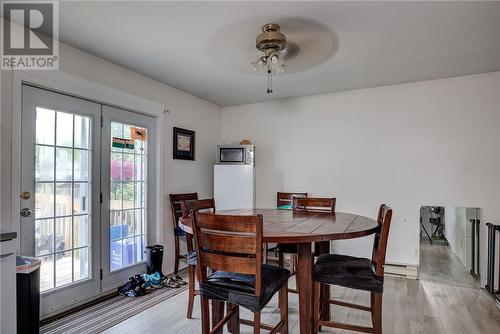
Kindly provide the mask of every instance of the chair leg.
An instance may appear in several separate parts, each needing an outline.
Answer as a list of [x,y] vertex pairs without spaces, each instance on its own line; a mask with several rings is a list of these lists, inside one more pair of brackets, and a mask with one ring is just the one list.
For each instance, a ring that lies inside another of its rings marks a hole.
[[295,255],[291,255],[292,268],[292,272],[295,273],[296,288],[298,292],[299,283],[298,266],[298,260],[297,255],[293,254]]
[[174,274],[177,274],[178,272],[180,255],[179,252],[180,252],[179,245],[179,236],[176,236],[174,237],[175,241],[175,255],[174,270]]
[[321,284],[318,282],[314,282],[313,287],[313,334],[317,334],[320,329],[319,328],[320,309],[320,305],[322,301],[320,300]]
[[200,298],[201,310],[202,330],[202,334],[210,334],[210,318],[209,313],[210,315],[209,308],[209,300],[206,298],[202,297]]
[[263,245],[264,251],[263,249],[264,256],[263,263],[266,264],[268,263],[268,245],[269,244],[265,243]]
[[280,331],[281,334],[288,334],[288,291],[287,286],[284,286],[279,292],[279,302],[280,316],[280,320],[284,321],[284,325]]
[[211,314],[212,320],[211,331],[215,334],[223,334],[223,327],[221,327],[218,331],[214,332],[213,330],[218,323],[223,319],[224,315],[224,308],[225,304],[223,301],[215,300],[211,300],[212,306],[212,316]]
[[239,306],[228,302],[227,303],[226,305],[228,312],[234,308],[235,312],[233,316],[228,320],[227,324],[228,332],[234,334],[240,334],[239,321]]
[[372,319],[374,331],[375,334],[381,334],[382,332],[382,293],[372,292],[371,293],[371,307]]
[[195,266],[189,265],[188,268],[188,274],[189,278],[188,285],[188,292],[189,290],[188,300],[187,317],[188,319],[192,319],[192,315],[193,311],[195,294]]
[[261,317],[261,313],[259,312],[255,312],[254,315],[254,329],[253,333],[256,334],[260,334]]
[[284,253],[283,253],[280,251],[278,251],[278,266],[283,268],[284,266]]

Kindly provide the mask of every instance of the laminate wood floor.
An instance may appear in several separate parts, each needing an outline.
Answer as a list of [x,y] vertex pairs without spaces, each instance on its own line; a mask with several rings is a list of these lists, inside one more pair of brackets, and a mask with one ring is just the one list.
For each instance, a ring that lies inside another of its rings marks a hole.
[[[409,280],[400,278],[386,277],[384,288],[383,311],[383,333],[406,334],[445,334],[500,334],[500,309],[484,290],[478,289],[476,281],[462,274],[464,270],[456,256],[445,249],[432,247],[423,247],[422,252],[421,280]],[[105,331],[107,334],[168,333],[182,334],[200,333],[201,330],[198,299],[195,304],[194,319],[189,320],[185,318],[187,302],[187,293],[182,293],[143,312]],[[370,313],[333,306],[332,311],[332,319],[336,321],[348,322],[370,326]],[[332,294],[335,298],[350,302],[369,304],[369,293],[336,287],[332,287]],[[298,295],[289,294],[289,333],[298,333]],[[262,321],[273,324],[279,320],[276,296],[262,312]],[[324,333],[354,333],[349,331],[324,328]],[[252,333],[251,327],[241,326],[241,333]],[[242,317],[250,318],[249,312],[242,311]],[[290,281],[290,286],[293,286],[293,277]]]

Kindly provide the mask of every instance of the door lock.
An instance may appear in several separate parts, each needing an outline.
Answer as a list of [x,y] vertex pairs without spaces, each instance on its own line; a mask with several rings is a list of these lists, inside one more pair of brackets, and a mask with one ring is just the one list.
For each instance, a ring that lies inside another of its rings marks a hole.
[[21,208],[20,215],[23,217],[27,217],[31,216],[32,212],[32,210],[28,208],[23,208],[22,210]]
[[27,200],[31,198],[31,193],[26,191],[25,191],[20,194],[20,198],[24,200]]

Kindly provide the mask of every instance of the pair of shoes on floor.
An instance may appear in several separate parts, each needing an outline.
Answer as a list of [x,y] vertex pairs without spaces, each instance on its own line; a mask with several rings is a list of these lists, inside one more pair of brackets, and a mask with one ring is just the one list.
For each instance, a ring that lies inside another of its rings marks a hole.
[[142,274],[142,278],[144,279],[146,288],[161,288],[163,284],[163,281],[161,276],[159,272],[156,272],[152,274]]
[[168,276],[164,278],[163,284],[167,287],[172,288],[178,288],[182,285],[186,285],[187,283],[180,276],[176,275],[173,275],[169,277]]
[[136,297],[141,296],[146,294],[145,281],[141,275],[135,275],[134,277],[130,277],[127,283],[126,283],[120,287],[118,289],[119,294],[124,296],[131,297]]

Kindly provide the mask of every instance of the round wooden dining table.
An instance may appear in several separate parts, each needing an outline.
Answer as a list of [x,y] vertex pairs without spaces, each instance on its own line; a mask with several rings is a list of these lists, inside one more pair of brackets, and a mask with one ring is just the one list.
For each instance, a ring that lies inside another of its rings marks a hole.
[[[326,212],[296,212],[292,210],[270,209],[236,209],[218,211],[214,214],[243,215],[254,215],[261,214],[263,218],[263,243],[292,243],[298,245],[298,264],[297,273],[298,277],[299,311],[299,317],[300,333],[312,333],[312,308],[313,302],[312,297],[313,277],[314,255],[312,251],[312,243],[319,243],[319,252],[323,254],[330,252],[330,241],[335,240],[358,238],[375,233],[379,227],[376,220],[356,214],[338,212],[334,214]],[[185,232],[192,235],[191,219],[183,218],[179,225]],[[322,319],[329,320],[329,303],[323,303],[322,308]],[[322,291],[326,299],[329,295],[329,288]]]

